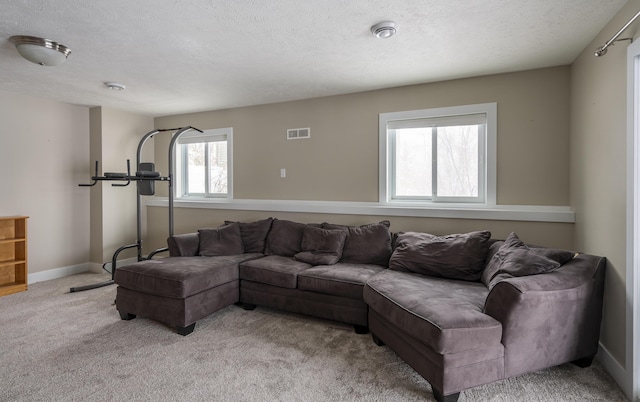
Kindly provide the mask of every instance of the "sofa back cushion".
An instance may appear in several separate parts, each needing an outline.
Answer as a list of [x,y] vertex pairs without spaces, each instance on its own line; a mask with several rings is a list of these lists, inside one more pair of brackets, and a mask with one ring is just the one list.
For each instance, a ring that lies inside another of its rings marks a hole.
[[347,230],[330,230],[308,225],[304,228],[301,246],[302,251],[294,255],[296,260],[302,261],[314,265],[332,265],[337,263],[341,258],[347,235]]
[[391,235],[389,230],[390,222],[386,220],[381,222],[357,226],[349,226],[326,223],[321,224],[324,229],[335,230],[347,230],[347,235],[340,262],[346,263],[369,264],[387,266],[392,252],[391,241]]
[[[247,223],[239,222],[240,231],[245,253],[264,253],[266,244],[266,239],[272,224],[274,218],[269,218],[261,220]],[[225,221],[225,226],[234,222],[231,221]]]
[[167,243],[169,250],[169,254],[171,257],[184,256],[197,256],[199,253],[199,244],[200,238],[199,234],[196,232],[192,233],[173,235],[167,238]]
[[274,219],[271,225],[271,229],[268,234],[266,240],[265,255],[275,255],[291,257],[302,251],[302,238],[306,224],[284,220]]
[[489,240],[492,234],[488,231],[476,231],[470,233],[441,236],[426,233],[412,232],[399,233],[396,242],[396,246],[389,263],[389,268],[398,271],[410,272],[439,277],[471,281],[479,281],[482,273],[489,246]]
[[234,255],[243,254],[244,248],[241,236],[239,224],[237,222],[216,228],[204,229],[198,229],[200,239],[199,242],[199,256],[213,256]]
[[497,242],[492,245],[487,259],[487,263],[482,275],[481,279],[487,288],[492,289],[500,280],[508,278],[540,274],[552,271],[557,269],[574,258],[575,253],[571,251],[539,247],[530,247],[520,240],[516,233],[512,232],[504,242]]

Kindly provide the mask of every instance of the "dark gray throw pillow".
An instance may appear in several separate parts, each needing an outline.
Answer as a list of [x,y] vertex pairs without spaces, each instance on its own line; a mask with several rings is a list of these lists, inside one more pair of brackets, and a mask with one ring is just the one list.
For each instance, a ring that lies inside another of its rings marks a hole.
[[200,236],[196,233],[190,233],[186,234],[182,234],[170,236],[167,240],[167,244],[169,249],[170,256],[194,256],[199,255],[199,248]]
[[347,235],[347,230],[332,230],[324,229],[312,226],[308,226],[304,229],[301,246],[303,251],[294,255],[294,259],[314,265],[332,265],[337,263],[341,258]]
[[243,244],[240,231],[240,227],[238,223],[231,224],[222,226],[217,228],[203,229],[198,229],[199,237],[199,256],[214,256],[235,255],[242,254],[244,250]]
[[384,266],[388,265],[392,250],[391,245],[390,222],[387,220],[377,223],[373,223],[359,226],[349,226],[326,223],[322,223],[322,228],[330,230],[347,230],[347,237],[340,261],[346,263],[372,264]]
[[482,276],[482,281],[490,290],[499,281],[506,278],[526,276],[540,274],[552,271],[557,269],[572,259],[576,253],[566,250],[537,247],[530,247],[520,240],[516,233],[512,232],[500,246],[496,253],[491,258],[488,262]]
[[[244,247],[244,253],[265,253],[266,238],[273,222],[273,217],[261,220],[247,223],[239,222],[240,231]],[[235,223],[232,221],[225,221],[225,225]]]
[[274,219],[271,226],[271,229],[267,235],[265,253],[267,255],[275,255],[291,257],[303,250],[301,247],[303,233],[306,226],[306,224],[284,220]]
[[432,276],[471,281],[476,281],[480,280],[489,246],[489,240],[492,234],[488,231],[477,231],[464,234],[455,234],[440,236],[426,233],[412,232],[399,233],[396,242],[396,246],[389,263],[389,268],[393,270],[418,273]]

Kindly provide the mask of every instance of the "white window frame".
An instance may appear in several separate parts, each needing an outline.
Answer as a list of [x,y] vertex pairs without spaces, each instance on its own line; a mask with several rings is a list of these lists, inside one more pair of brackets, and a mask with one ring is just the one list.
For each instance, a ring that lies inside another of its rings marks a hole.
[[[226,128],[209,129],[202,132],[193,131],[183,134],[177,141],[177,146],[175,147],[176,173],[175,198],[180,199],[224,199],[233,200],[233,127]],[[184,150],[181,145],[191,143],[221,141],[227,140],[227,193],[213,193],[200,195],[195,195],[185,194],[185,184],[187,180],[187,174],[184,168],[185,159]]]
[[[384,113],[379,114],[379,203],[387,205],[406,204],[428,206],[434,206],[446,204],[450,206],[454,204],[461,206],[470,205],[475,207],[479,205],[496,206],[497,126],[497,103],[477,104],[418,110]],[[479,180],[479,197],[439,197],[435,196],[430,199],[398,198],[392,198],[394,182],[393,161],[394,153],[392,136],[388,126],[400,123],[411,125],[411,120],[442,118],[454,118],[479,114],[486,114],[486,128],[479,152],[479,164],[483,164],[480,170],[482,174]]]

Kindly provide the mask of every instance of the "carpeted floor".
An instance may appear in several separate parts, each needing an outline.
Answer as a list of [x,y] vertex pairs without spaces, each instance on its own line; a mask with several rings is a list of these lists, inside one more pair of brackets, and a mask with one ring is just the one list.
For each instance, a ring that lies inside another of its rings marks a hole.
[[[105,280],[105,275],[84,274],[30,285],[29,291],[0,298],[0,401],[350,401],[433,401],[430,385],[386,347],[376,347],[368,335],[356,335],[351,326],[260,308],[249,312],[232,305],[197,323],[193,334],[183,338],[162,324],[139,317],[131,321],[121,321],[114,305],[115,285],[69,295],[69,288]],[[625,401],[624,394],[598,362],[586,369],[565,365],[465,391],[461,394],[460,401]]]

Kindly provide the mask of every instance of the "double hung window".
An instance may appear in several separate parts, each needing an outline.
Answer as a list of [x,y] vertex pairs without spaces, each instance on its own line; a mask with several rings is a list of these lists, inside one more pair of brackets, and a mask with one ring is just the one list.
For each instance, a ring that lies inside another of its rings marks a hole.
[[384,113],[380,115],[380,125],[381,203],[440,203],[491,203],[495,198],[495,134],[496,108],[495,104],[482,104],[465,106],[392,113]]
[[206,198],[232,198],[232,148],[233,128],[228,128],[220,129],[206,130],[202,133],[198,132],[188,132],[178,139],[176,150],[176,173],[177,179],[176,196],[183,198],[193,197]]

